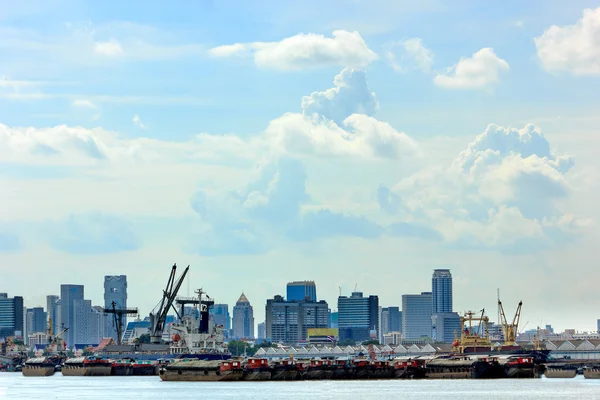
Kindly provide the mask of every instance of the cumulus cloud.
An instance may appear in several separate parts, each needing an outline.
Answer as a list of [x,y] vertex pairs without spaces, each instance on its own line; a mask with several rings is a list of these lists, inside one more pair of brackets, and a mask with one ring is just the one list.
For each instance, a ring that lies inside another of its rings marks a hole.
[[371,91],[368,86],[365,71],[351,68],[344,68],[334,79],[334,87],[320,92],[313,92],[311,95],[302,97],[302,110],[304,115],[311,116],[315,114],[321,115],[336,122],[339,126],[345,118],[355,113],[370,115],[374,114],[378,110],[379,106],[375,93]]
[[587,9],[583,11],[583,16],[573,25],[560,26],[554,25],[545,30],[543,34],[534,39],[537,50],[537,54],[544,68],[550,72],[566,71],[578,75],[600,75],[600,7],[595,9]]
[[[516,250],[525,243],[531,248],[550,245],[558,238],[557,232],[567,232],[563,222],[567,216],[557,205],[557,200],[568,197],[571,193],[567,173],[573,164],[572,156],[556,155],[550,151],[550,145],[538,127],[530,124],[521,129],[500,127],[492,124],[463,150],[448,168],[432,168],[424,170],[404,179],[392,188],[382,186],[378,189],[377,198],[382,210],[401,219],[404,234],[418,236],[439,234],[445,242],[454,246]],[[582,226],[579,218],[574,229],[568,228],[568,233],[561,237],[576,235]]]
[[301,162],[293,158],[283,157],[259,164],[253,177],[247,185],[239,191],[227,192],[210,192],[206,190],[199,190],[191,196],[190,204],[206,225],[196,237],[197,246],[190,245],[187,250],[204,255],[243,254],[254,254],[268,251],[278,244],[291,240],[309,241],[332,236],[350,236],[368,238],[379,236],[383,230],[376,224],[363,217],[337,212],[324,208],[317,211],[306,210],[302,208],[312,200],[306,189],[306,173]]
[[142,121],[138,114],[135,114],[132,119],[132,122],[138,127],[142,129],[146,128],[145,124]]
[[434,83],[441,87],[449,89],[485,89],[499,82],[500,73],[509,70],[509,64],[504,60],[496,56],[492,48],[484,48],[474,53],[471,58],[461,58],[457,64],[447,69],[446,74],[438,74],[434,79]]
[[124,51],[122,47],[119,42],[113,39],[109,41],[103,42],[96,42],[94,45],[94,52],[99,55],[109,57],[114,57],[123,55]]
[[296,70],[326,66],[359,67],[364,67],[379,57],[369,48],[359,33],[340,30],[335,30],[330,38],[320,34],[299,34],[284,39],[278,42],[264,42],[240,43],[215,47],[209,50],[209,55],[216,57],[227,57],[244,54],[251,54],[257,66],[261,68],[267,68],[283,70]]
[[406,40],[395,43],[390,46],[385,53],[387,60],[395,71],[402,73],[406,73],[415,70],[420,70],[424,72],[430,72],[434,58],[434,53],[429,49],[424,46],[420,38],[411,38]]
[[104,254],[125,251],[137,250],[141,245],[141,241],[131,225],[126,221],[116,216],[102,213],[88,213],[86,214],[72,214],[63,219],[49,223],[47,229],[48,239],[51,247],[60,251],[78,254]]

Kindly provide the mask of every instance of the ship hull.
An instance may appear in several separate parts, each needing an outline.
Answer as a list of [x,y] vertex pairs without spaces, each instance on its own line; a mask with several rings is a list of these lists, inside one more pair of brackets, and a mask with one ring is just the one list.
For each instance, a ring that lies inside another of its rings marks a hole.
[[243,375],[242,380],[249,381],[263,381],[270,380],[271,378],[272,373],[270,369],[247,369],[249,370],[245,370]]
[[65,365],[61,371],[63,376],[110,376],[112,372],[112,365],[92,366],[71,366]]
[[408,366],[406,367],[402,367],[394,369],[394,378],[399,379],[420,379],[425,377],[425,370],[421,367]]
[[55,371],[55,365],[39,366],[30,366],[24,365],[22,369],[23,376],[32,377],[45,377],[54,375]]
[[331,379],[336,380],[343,380],[354,379],[355,377],[354,369],[349,367],[338,367],[333,370],[332,374]]
[[168,370],[164,368],[160,370],[159,375],[162,381],[213,381],[239,381],[243,376],[243,371],[228,371],[224,372],[218,371],[201,370],[201,369],[196,370],[192,369],[186,370],[178,369],[180,370]]
[[116,376],[132,376],[133,374],[133,367],[130,365],[112,365],[111,375]]
[[575,369],[565,369],[551,368],[547,368],[544,372],[544,376],[547,378],[574,378],[577,374],[577,370]]
[[600,368],[591,368],[589,369],[585,369],[583,370],[583,374],[586,379],[600,379]]
[[294,380],[299,379],[299,372],[297,368],[289,367],[277,368],[277,367],[273,369],[272,374],[271,380]]

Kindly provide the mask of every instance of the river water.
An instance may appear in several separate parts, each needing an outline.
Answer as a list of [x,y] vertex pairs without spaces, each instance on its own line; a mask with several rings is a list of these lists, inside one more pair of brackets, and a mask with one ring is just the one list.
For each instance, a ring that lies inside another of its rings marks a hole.
[[421,380],[331,381],[263,382],[162,382],[159,377],[64,377],[59,373],[51,377],[24,377],[19,373],[0,373],[0,399],[88,399],[129,400],[204,399],[208,400],[231,399],[349,399],[360,400],[383,399],[421,400],[436,399],[466,400],[503,399],[600,399],[600,380],[585,380],[582,375],[572,379],[481,380]]

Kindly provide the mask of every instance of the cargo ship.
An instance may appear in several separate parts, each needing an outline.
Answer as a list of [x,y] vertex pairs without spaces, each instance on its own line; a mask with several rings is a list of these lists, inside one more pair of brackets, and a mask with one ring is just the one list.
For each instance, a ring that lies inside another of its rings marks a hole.
[[62,367],[62,376],[110,376],[112,372],[113,362],[105,357],[99,356],[90,356],[86,357],[80,357],[70,358],[65,361]]
[[56,367],[56,359],[49,357],[37,357],[35,358],[31,358],[25,361],[25,362],[22,366],[22,370],[23,376],[34,377],[42,377],[50,376],[54,375]]
[[242,379],[244,372],[241,362],[236,360],[222,361],[208,361],[196,359],[181,359],[175,361],[160,369],[159,375],[162,381],[236,381]]

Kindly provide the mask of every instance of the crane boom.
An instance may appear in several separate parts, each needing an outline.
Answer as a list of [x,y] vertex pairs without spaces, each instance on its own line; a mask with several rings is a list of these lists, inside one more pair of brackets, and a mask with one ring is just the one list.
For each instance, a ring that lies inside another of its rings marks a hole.
[[174,309],[173,303],[189,270],[189,264],[179,278],[176,281],[175,276],[177,267],[174,263],[165,290],[163,290],[163,296],[156,312],[150,313],[151,327],[151,343],[158,344],[161,342],[162,334],[165,327],[166,318],[169,311],[173,306]]

